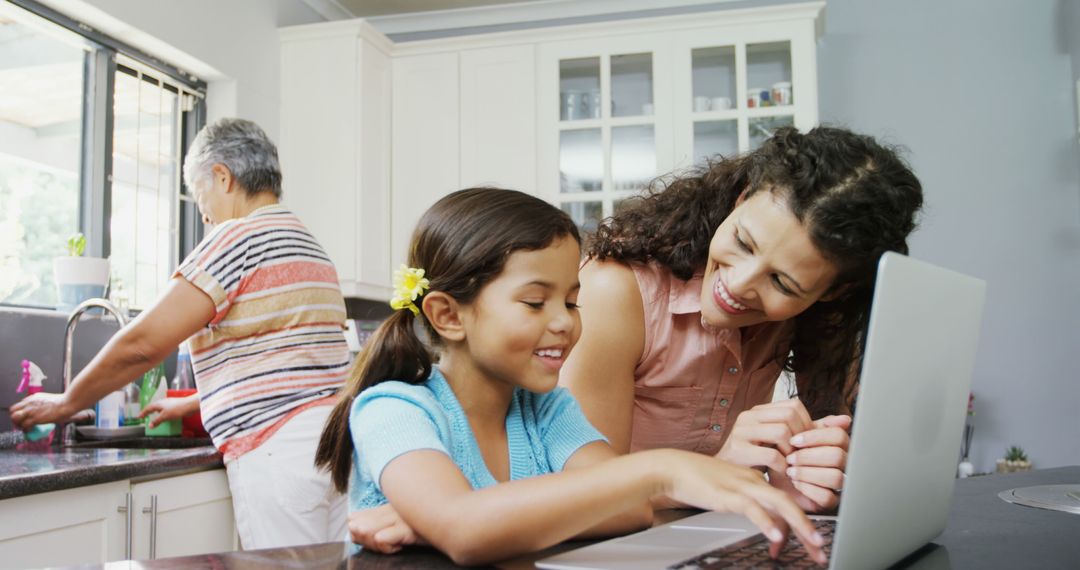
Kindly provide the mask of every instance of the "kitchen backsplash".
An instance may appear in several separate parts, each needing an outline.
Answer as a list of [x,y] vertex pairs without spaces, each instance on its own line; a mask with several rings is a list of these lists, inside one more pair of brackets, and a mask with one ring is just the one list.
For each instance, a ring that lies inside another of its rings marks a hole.
[[[61,370],[63,350],[63,337],[68,315],[56,311],[0,307],[0,432],[12,429],[8,413],[9,406],[24,396],[15,393],[21,378],[21,361],[26,358],[37,364],[47,376],[44,386],[46,392],[58,392],[62,389]],[[111,318],[84,314],[74,334],[72,371],[76,374],[84,367],[117,330],[116,322]],[[175,369],[175,353],[166,359],[166,371],[169,378],[173,376]]]

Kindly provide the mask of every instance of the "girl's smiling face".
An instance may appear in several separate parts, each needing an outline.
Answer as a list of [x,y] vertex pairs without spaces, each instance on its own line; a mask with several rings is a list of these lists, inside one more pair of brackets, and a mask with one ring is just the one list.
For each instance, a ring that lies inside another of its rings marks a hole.
[[552,390],[556,385],[560,368],[580,335],[581,325],[576,303],[579,288],[578,275],[580,249],[577,240],[563,236],[542,250],[513,252],[509,257],[501,273],[484,287],[474,301],[463,308],[462,315],[470,359],[475,370],[486,378],[540,393]]
[[736,207],[716,231],[710,244],[701,294],[702,318],[706,324],[719,328],[739,328],[771,321],[784,321],[801,313],[828,293],[838,273],[838,268],[823,256],[813,243],[807,230],[793,214],[780,196],[768,190],[761,190],[748,198],[740,197]]

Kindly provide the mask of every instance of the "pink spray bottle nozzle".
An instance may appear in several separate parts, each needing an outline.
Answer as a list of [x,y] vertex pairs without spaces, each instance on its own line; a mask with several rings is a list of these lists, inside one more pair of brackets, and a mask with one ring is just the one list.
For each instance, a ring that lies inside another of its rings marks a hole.
[[43,390],[42,382],[47,378],[41,369],[31,361],[23,359],[21,363],[22,367],[22,377],[19,385],[16,391],[18,393],[26,392],[28,395],[37,393]]
[[30,361],[25,359],[21,361],[22,371],[21,381],[17,388],[16,393],[22,393],[28,389],[31,376],[30,371]]

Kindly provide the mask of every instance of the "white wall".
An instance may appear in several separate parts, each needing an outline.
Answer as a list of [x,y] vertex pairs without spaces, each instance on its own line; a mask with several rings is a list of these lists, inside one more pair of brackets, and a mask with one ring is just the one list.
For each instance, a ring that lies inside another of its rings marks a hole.
[[279,56],[278,27],[319,22],[323,19],[299,0],[188,0],[171,2],[136,0],[48,0],[50,6],[79,20],[101,20],[89,22],[104,32],[136,45],[165,60],[196,73],[208,82],[208,111],[210,119],[226,116],[235,116],[252,120],[260,124],[273,140],[277,139],[279,119]]

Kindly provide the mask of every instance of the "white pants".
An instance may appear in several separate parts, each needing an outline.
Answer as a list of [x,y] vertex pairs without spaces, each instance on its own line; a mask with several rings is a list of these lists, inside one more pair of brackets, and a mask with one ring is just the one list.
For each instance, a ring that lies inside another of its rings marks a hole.
[[313,462],[319,438],[332,406],[315,406],[296,415],[258,447],[225,464],[232,497],[234,514],[242,548],[248,550],[343,541],[347,531],[347,499],[334,489],[329,473],[315,468]]

